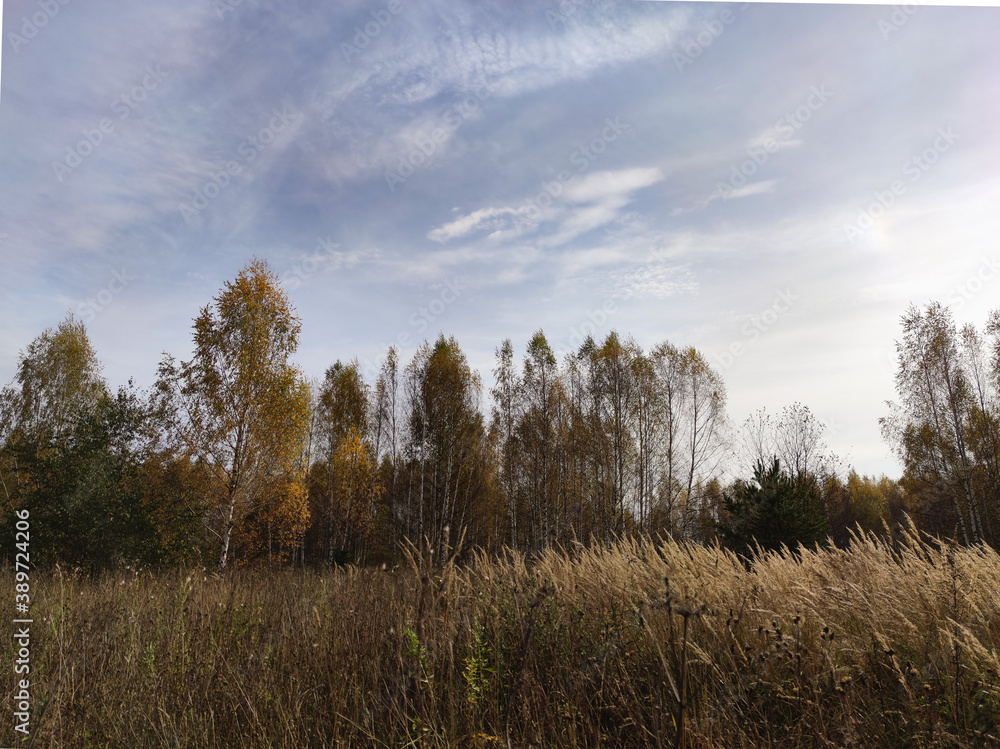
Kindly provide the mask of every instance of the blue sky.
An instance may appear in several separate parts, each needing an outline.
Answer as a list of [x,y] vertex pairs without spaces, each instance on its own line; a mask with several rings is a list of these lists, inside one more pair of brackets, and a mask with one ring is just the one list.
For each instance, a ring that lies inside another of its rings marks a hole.
[[0,382],[12,379],[20,349],[71,311],[86,322],[111,384],[151,385],[163,351],[187,358],[193,317],[253,255],[269,259],[304,321],[298,363],[313,377],[339,358],[378,363],[390,342],[400,344],[404,359],[424,337],[453,333],[489,386],[495,347],[509,335],[519,353],[539,327],[558,351],[569,351],[587,333],[626,332],[647,348],[663,340],[699,348],[723,374],[735,423],[762,405],[774,412],[798,399],[829,424],[828,444],[862,472],[898,474],[876,424],[893,392],[894,343],[906,305],[950,300],[959,321],[981,322],[1000,299],[1000,134],[1000,8],[983,8],[645,2],[291,2],[187,0],[125,4],[99,0],[5,1],[0,117]]

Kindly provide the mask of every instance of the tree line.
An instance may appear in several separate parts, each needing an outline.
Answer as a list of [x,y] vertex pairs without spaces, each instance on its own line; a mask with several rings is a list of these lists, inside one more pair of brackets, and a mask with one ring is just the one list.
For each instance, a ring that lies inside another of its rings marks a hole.
[[100,568],[125,564],[304,564],[370,563],[394,560],[405,541],[428,545],[441,557],[463,538],[465,549],[538,551],[553,544],[606,543],[626,534],[661,535],[702,543],[718,541],[738,550],[849,542],[852,527],[881,532],[911,515],[927,531],[949,535],[957,528],[963,542],[997,541],[996,494],[1000,489],[997,317],[991,318],[992,359],[972,355],[984,346],[972,329],[956,333],[945,309],[910,310],[905,318],[897,387],[903,400],[881,424],[906,467],[901,481],[858,476],[827,449],[821,422],[803,404],[794,403],[775,416],[761,409],[735,429],[727,416],[725,383],[697,349],[664,342],[648,350],[612,331],[558,361],[542,330],[534,333],[519,361],[508,338],[497,346],[492,388],[487,391],[453,336],[424,342],[405,364],[394,347],[389,349],[373,382],[366,381],[357,361],[333,363],[320,381],[310,381],[293,362],[302,324],[266,261],[253,260],[204,307],[194,322],[194,355],[186,362],[165,353],[149,392],[129,385],[111,393],[83,324],[70,316],[54,330],[46,330],[22,352],[14,381],[0,392],[0,485],[5,497],[0,522],[9,531],[15,509],[31,510],[35,560]]

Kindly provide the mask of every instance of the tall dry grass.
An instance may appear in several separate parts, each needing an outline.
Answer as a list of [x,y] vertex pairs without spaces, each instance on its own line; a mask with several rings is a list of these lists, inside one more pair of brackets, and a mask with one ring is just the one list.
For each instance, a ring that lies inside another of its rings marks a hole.
[[[317,747],[488,746],[585,747],[996,746],[1000,713],[1000,557],[988,548],[960,548],[908,538],[896,550],[871,537],[858,538],[851,549],[760,556],[750,567],[719,548],[628,541],[606,548],[548,551],[530,564],[519,554],[434,565],[427,554],[412,553],[401,570],[343,568],[332,572],[243,571],[222,580],[199,573],[120,573],[91,579],[65,572],[35,575],[33,586],[36,747]],[[0,663],[5,694],[13,691],[12,654],[4,651]]]

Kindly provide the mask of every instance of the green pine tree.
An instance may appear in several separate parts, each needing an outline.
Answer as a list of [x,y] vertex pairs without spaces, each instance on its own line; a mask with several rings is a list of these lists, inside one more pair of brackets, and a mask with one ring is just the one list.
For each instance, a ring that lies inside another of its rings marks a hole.
[[725,521],[716,524],[721,537],[729,547],[741,554],[748,554],[757,544],[765,550],[778,550],[783,543],[793,550],[800,544],[808,548],[826,545],[826,517],[813,482],[797,482],[782,470],[778,459],[774,458],[772,465],[768,469],[762,460],[757,462],[753,481],[737,481],[731,494],[723,493],[723,505],[726,512]]

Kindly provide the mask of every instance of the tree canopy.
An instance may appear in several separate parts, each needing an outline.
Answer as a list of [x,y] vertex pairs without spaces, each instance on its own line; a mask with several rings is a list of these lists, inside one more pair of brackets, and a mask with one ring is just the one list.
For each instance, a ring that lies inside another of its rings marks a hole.
[[[169,355],[161,362],[156,389],[161,413],[177,446],[193,459],[204,462],[213,478],[212,502],[219,512],[219,571],[226,568],[233,531],[243,518],[258,509],[262,500],[273,490],[273,482],[305,478],[304,458],[309,418],[308,385],[290,358],[297,348],[301,324],[277,278],[266,262],[256,260],[247,265],[199,315],[194,324],[195,355],[191,361],[178,363]],[[295,491],[283,495],[297,502],[302,493]]]
[[230,564],[336,564],[397,559],[403,542],[426,543],[441,556],[462,536],[467,548],[539,551],[549,546],[611,542],[624,534],[663,535],[694,542],[719,541],[739,551],[850,542],[854,528],[880,534],[912,519],[920,528],[970,544],[1000,540],[1000,310],[991,315],[984,329],[957,326],[945,306],[912,307],[903,315],[896,384],[899,400],[879,423],[905,468],[901,480],[857,475],[827,448],[827,426],[802,403],[791,403],[774,415],[762,407],[735,430],[728,419],[726,383],[698,349],[663,341],[647,348],[614,330],[558,357],[542,329],[531,333],[520,357],[509,338],[499,344],[489,392],[456,339],[442,334],[417,346],[407,362],[391,347],[370,383],[356,359],[336,361],[311,385],[295,363],[302,323],[268,263],[254,259],[220,290],[193,320],[194,356],[185,362],[164,354],[151,392],[128,387],[111,394],[84,325],[71,316],[36,337],[22,350],[14,380],[0,391],[0,528],[10,531],[14,510],[30,508],[43,557],[98,568],[122,564],[214,563],[222,571]]

